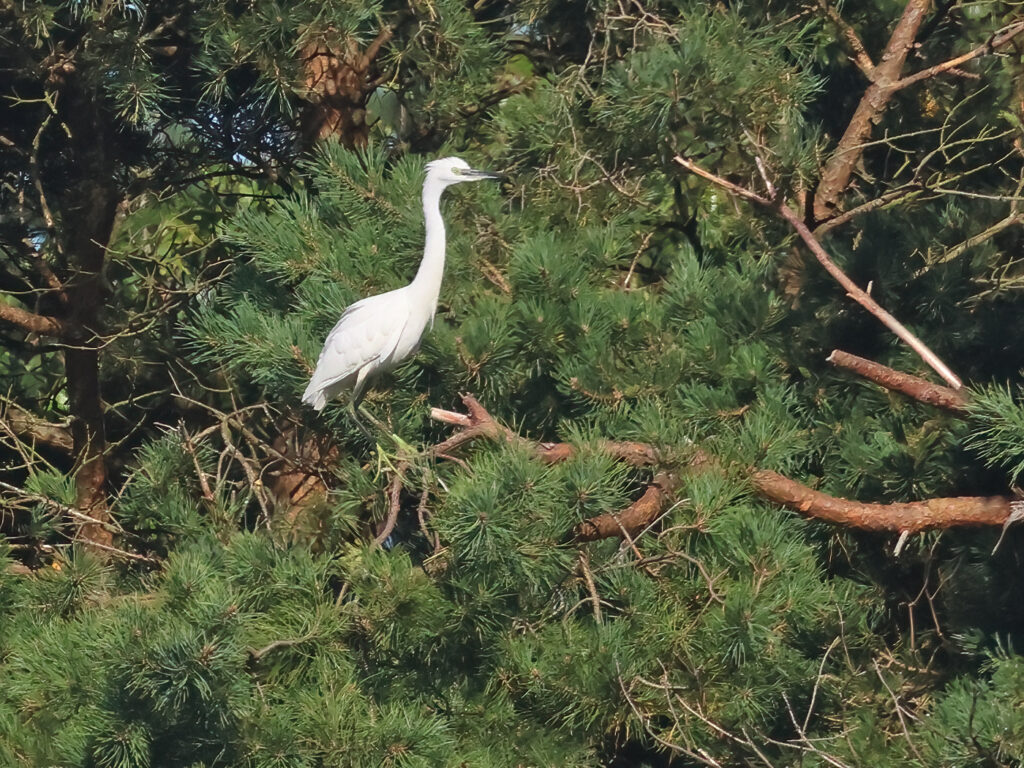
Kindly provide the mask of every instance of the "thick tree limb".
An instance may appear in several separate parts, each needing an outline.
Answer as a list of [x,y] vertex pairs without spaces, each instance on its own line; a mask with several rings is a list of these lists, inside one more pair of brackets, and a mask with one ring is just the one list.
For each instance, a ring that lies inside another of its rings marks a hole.
[[824,221],[837,211],[841,194],[845,191],[856,165],[862,154],[865,141],[870,135],[872,127],[880,118],[897,88],[897,83],[907,57],[914,44],[915,38],[931,4],[931,0],[908,0],[904,12],[892,34],[879,62],[873,69],[872,81],[866,90],[834,152],[823,169],[813,204],[813,214],[816,221]]
[[[67,190],[61,209],[60,240],[69,265],[69,276],[64,285],[68,310],[62,339],[67,343],[64,358],[75,460],[76,508],[99,520],[109,520],[107,492],[107,447],[105,429],[105,409],[100,386],[100,351],[103,346],[103,309],[107,302],[104,274],[108,244],[112,235],[122,197],[117,186],[113,148],[117,146],[114,128],[90,87],[75,76],[62,90],[73,170],[66,180]],[[109,551],[113,541],[110,531],[101,525],[87,523],[79,530],[81,540],[98,544],[101,551]]]
[[360,51],[358,41],[353,37],[335,41],[320,41],[307,44],[300,53],[303,68],[308,104],[302,115],[302,134],[306,144],[335,135],[349,148],[366,145],[370,128],[366,121],[366,102],[376,85],[371,75],[374,63],[384,46],[393,38],[394,27],[389,25],[384,27],[364,51]]
[[590,518],[579,524],[574,531],[576,541],[591,541],[599,539],[623,537],[624,532],[632,538],[656,520],[668,506],[679,483],[678,479],[673,473],[659,472],[640,498],[620,513],[602,515]]
[[48,422],[36,416],[12,401],[5,399],[0,399],[0,406],[4,406],[0,413],[0,418],[14,434],[51,447],[70,455],[73,449],[73,442],[70,430],[67,425]]
[[936,406],[960,415],[966,414],[967,398],[961,391],[935,384],[915,376],[898,371],[873,361],[837,349],[832,352],[826,360],[832,364],[850,371],[870,380],[890,390],[900,392],[920,402]]
[[764,197],[724,179],[702,168],[686,158],[677,155],[674,159],[681,166],[723,188],[744,198],[775,211],[793,227],[811,252],[833,278],[847,291],[848,295],[860,304],[909,346],[954,388],[959,389],[963,383],[933,351],[883,308],[865,291],[858,286],[839,268],[798,214],[783,202]]
[[[884,504],[852,501],[822,493],[772,471],[753,468],[747,473],[755,492],[763,498],[812,518],[866,531],[912,533],[928,530],[961,527],[1002,526],[1024,515],[1024,502],[1001,496],[937,498],[921,501]],[[596,516],[580,523],[574,533],[579,541],[632,536],[653,523],[667,509],[680,482],[679,476],[668,470],[661,470],[639,499],[618,514]],[[463,395],[468,408],[472,402],[473,416],[433,408],[432,417],[443,422],[463,426],[465,432],[456,434],[449,441],[472,429],[471,437],[458,443],[462,444],[476,438],[504,439],[511,431],[495,421],[472,395]],[[564,443],[541,444],[518,438],[525,445],[532,446],[541,460],[564,460],[574,455],[576,448]],[[630,449],[622,452],[623,461],[638,460],[643,467],[648,464],[646,458],[658,455],[654,448],[638,452],[635,444],[607,443],[611,446],[632,445]],[[717,462],[698,448],[690,451],[689,470],[698,471],[714,466]],[[494,426],[483,427],[486,422]]]
[[824,494],[774,472],[766,470],[756,470],[751,473],[751,480],[758,493],[765,498],[802,514],[836,524],[863,530],[916,533],[927,530],[961,527],[1003,526],[1015,509],[1024,503],[1003,496],[938,498],[915,502],[882,504],[857,502]]
[[6,303],[0,303],[0,320],[15,326],[27,332],[51,336],[59,336],[63,329],[62,323],[57,319],[37,314]]

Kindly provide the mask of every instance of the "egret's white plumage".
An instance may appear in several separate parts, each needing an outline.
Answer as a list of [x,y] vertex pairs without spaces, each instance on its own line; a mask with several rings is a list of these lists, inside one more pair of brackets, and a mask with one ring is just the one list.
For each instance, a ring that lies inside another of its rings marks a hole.
[[428,163],[422,197],[426,228],[424,255],[415,278],[408,286],[360,300],[348,307],[327,337],[315,370],[302,398],[317,411],[322,410],[330,399],[351,388],[353,414],[358,406],[368,380],[374,375],[392,368],[414,353],[427,326],[432,323],[440,291],[445,259],[445,230],[440,211],[440,195],[449,185],[488,178],[500,178],[499,174],[474,170],[461,158],[449,157]]

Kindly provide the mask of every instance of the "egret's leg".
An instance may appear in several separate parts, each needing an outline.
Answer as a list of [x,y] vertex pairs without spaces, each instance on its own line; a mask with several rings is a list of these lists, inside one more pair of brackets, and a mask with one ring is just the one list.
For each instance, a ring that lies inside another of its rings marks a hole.
[[349,414],[355,424],[361,433],[372,443],[376,440],[374,436],[364,424],[360,417],[359,411],[353,400],[349,402]]
[[390,428],[376,418],[369,412],[359,408],[363,398],[368,380],[369,366],[364,366],[357,375],[350,402],[350,411],[356,424],[366,437],[371,440],[375,439],[367,429],[362,420],[364,418],[369,420],[375,428],[385,434],[391,434]]
[[356,379],[349,404],[350,414],[354,422],[359,429],[368,440],[373,441],[376,440],[365,425],[360,417],[360,412],[359,405],[364,397],[369,370],[369,366],[364,366],[359,372]]

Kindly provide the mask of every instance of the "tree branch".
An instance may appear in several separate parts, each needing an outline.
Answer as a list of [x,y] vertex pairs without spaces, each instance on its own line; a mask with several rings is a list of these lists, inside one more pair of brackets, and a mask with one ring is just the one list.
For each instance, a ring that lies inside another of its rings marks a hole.
[[384,27],[372,42],[368,46],[362,55],[359,68],[365,72],[377,57],[382,47],[388,43],[392,38],[395,30],[392,24]]
[[998,49],[1008,43],[1015,37],[1024,31],[1024,21],[1019,21],[1004,27],[1001,31],[997,31],[987,42],[967,53],[900,79],[891,86],[893,91],[899,90],[945,72],[957,69],[960,65],[977,58],[994,53]]
[[724,179],[677,155],[674,159],[677,163],[711,182],[744,198],[770,208],[791,225],[825,269],[847,292],[849,296],[860,304],[916,352],[956,390],[962,386],[962,382],[936,354],[896,319],[879,305],[872,297],[853,282],[834,262],[801,218],[783,202],[779,204]]
[[935,384],[915,376],[901,372],[867,359],[836,349],[826,358],[829,363],[853,372],[882,386],[887,389],[900,392],[920,402],[936,406],[963,416],[967,409],[967,398],[961,391]]
[[819,237],[859,216],[882,207],[900,199],[922,191],[925,187],[916,183],[910,183],[889,191],[876,198],[867,201],[819,224],[813,230],[814,235]]
[[1003,496],[938,498],[914,502],[885,504],[856,502],[822,493],[772,471],[755,469],[751,474],[751,481],[758,494],[769,500],[810,517],[861,530],[916,533],[927,530],[960,527],[1003,526],[1015,510],[1024,504]]
[[829,19],[837,26],[852,54],[854,62],[870,82],[874,79],[874,65],[862,42],[853,27],[844,19],[836,8],[828,4],[827,0],[820,0],[819,5]]
[[0,303],[0,319],[27,332],[51,336],[59,336],[63,331],[63,324],[58,320],[54,318],[36,314],[12,305]]
[[73,448],[73,442],[70,430],[67,425],[48,422],[36,416],[7,398],[0,398],[0,404],[6,406],[0,413],[0,418],[10,429],[16,435],[25,437],[59,450],[66,454],[71,455]]
[[766,207],[771,207],[774,201],[755,193],[750,190],[735,184],[704,169],[698,165],[679,155],[675,155],[674,161],[691,172],[741,197]]
[[1008,216],[946,251],[942,256],[934,260],[930,259],[928,264],[920,269],[916,274],[919,275],[938,265],[955,260],[966,251],[988,240],[1000,232],[1010,227],[1024,222],[1024,213],[1017,211],[1012,211]]
[[829,255],[798,215],[784,203],[778,209],[781,216],[791,224],[818,260],[851,297],[877,318],[898,337],[914,350],[921,358],[955,389],[962,387],[962,382],[942,360],[926,345],[895,318],[874,301],[872,297],[853,282],[831,259]]
[[659,472],[640,498],[624,510],[615,514],[606,514],[593,517],[582,522],[574,529],[575,539],[582,542],[608,538],[622,537],[624,532],[632,538],[657,519],[668,506],[672,496],[679,484],[678,476],[667,472]]
[[863,144],[870,135],[872,127],[885,111],[892,96],[897,89],[896,85],[908,54],[913,46],[916,35],[929,9],[931,0],[908,0],[904,12],[890,38],[878,65],[874,67],[872,81],[862,97],[835,150],[823,170],[813,204],[813,216],[816,221],[824,221],[838,210],[840,196],[846,188],[863,150]]
[[[828,495],[772,471],[752,468],[746,472],[756,493],[763,498],[812,518],[865,531],[912,533],[933,529],[961,527],[1002,526],[1024,516],[1024,502],[1002,496],[937,498],[921,501],[884,504],[858,502]],[[664,513],[681,481],[677,474],[668,470],[661,470],[639,499],[618,514],[597,516],[581,522],[574,531],[577,541],[632,536],[653,523]],[[463,395],[464,402],[473,404],[474,416],[432,409],[431,417],[446,423],[464,425],[463,430],[472,430],[472,439],[485,436],[491,439],[501,439],[511,431],[496,422],[471,395]],[[540,444],[518,437],[524,445],[533,446],[539,458],[557,456],[563,461],[574,455],[576,448],[564,443]],[[690,452],[688,464],[690,471],[706,470],[716,465],[716,460],[698,448]],[[646,452],[638,453],[633,449],[623,452],[623,461],[657,455],[656,449],[648,445]],[[475,428],[484,423],[494,424],[492,429]],[[624,445],[619,443],[607,443],[613,446]]]

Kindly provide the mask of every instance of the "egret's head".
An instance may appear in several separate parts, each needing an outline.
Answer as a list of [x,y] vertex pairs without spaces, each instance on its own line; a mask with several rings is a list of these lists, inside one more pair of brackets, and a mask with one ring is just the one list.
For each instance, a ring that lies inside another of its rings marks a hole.
[[427,164],[427,182],[434,181],[446,186],[463,182],[503,178],[502,174],[479,170],[471,168],[467,162],[457,157],[449,157],[432,161]]

